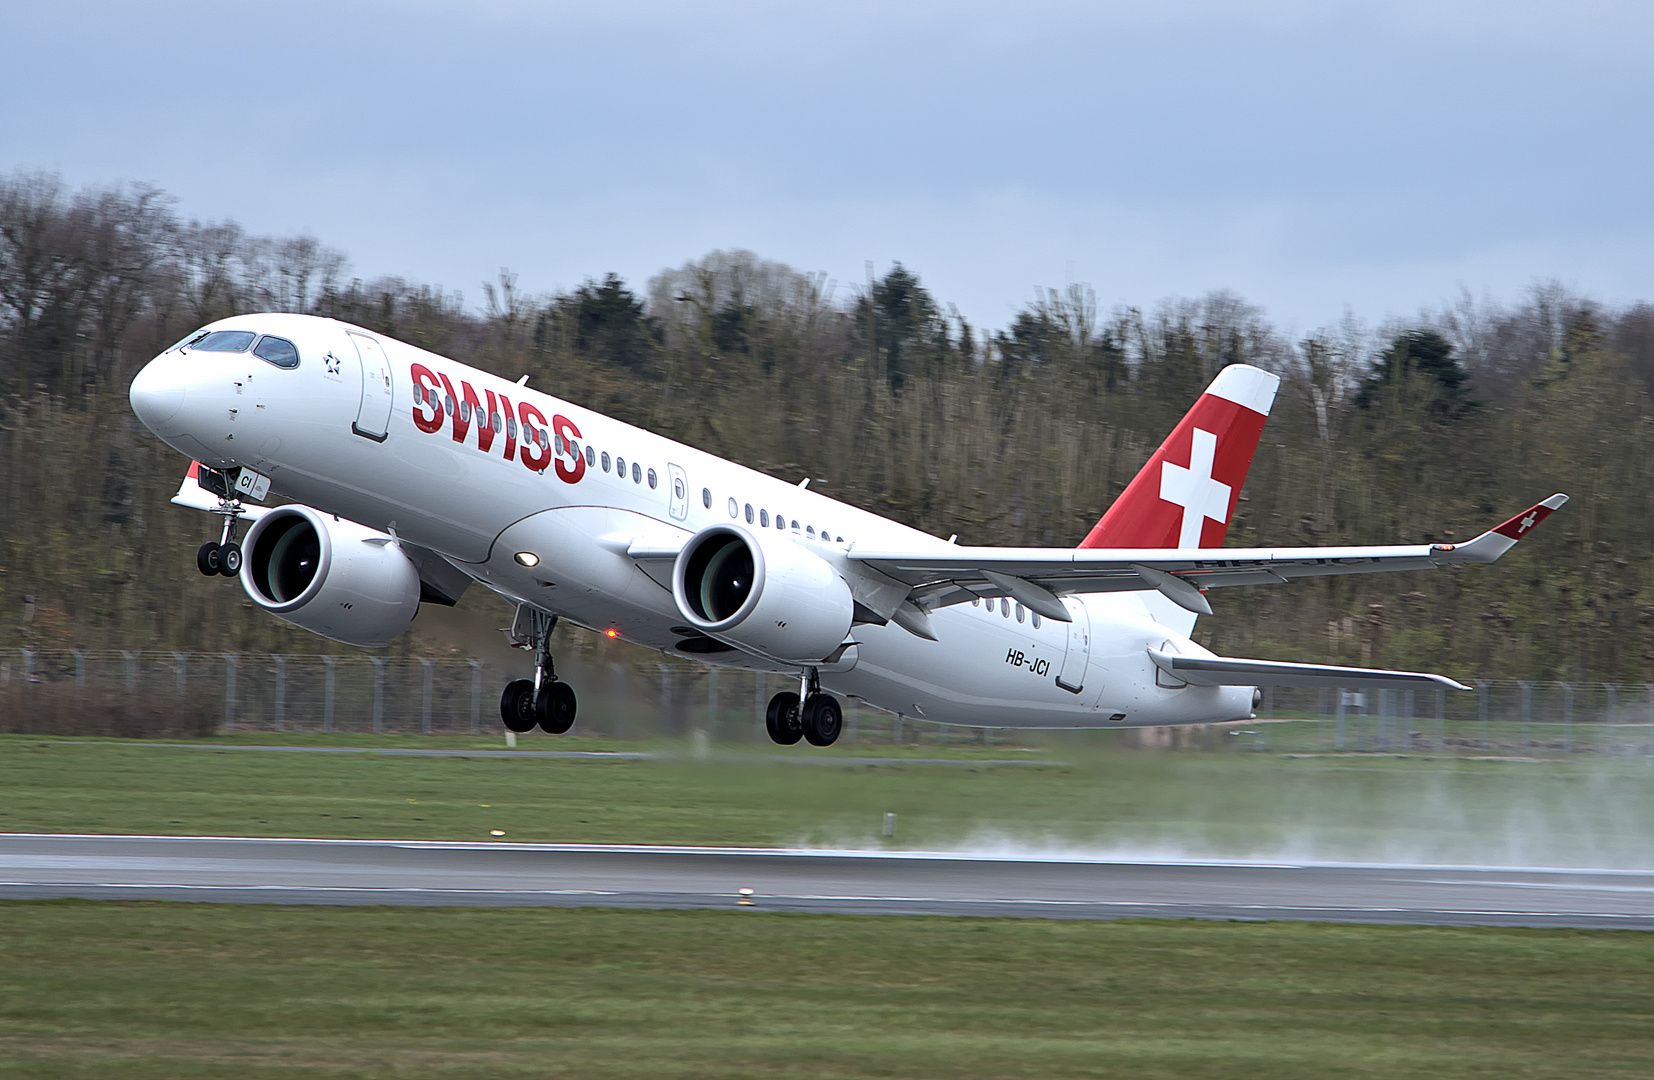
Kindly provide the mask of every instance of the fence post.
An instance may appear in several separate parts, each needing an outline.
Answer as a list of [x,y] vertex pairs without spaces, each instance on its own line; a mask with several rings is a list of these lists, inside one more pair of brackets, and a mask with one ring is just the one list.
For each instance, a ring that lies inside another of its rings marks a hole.
[[1490,734],[1488,729],[1489,719],[1489,681],[1479,679],[1474,681],[1477,688],[1478,702],[1478,717],[1484,751],[1491,752]]
[[1335,737],[1335,750],[1341,752],[1345,750],[1346,690],[1342,686],[1335,688],[1336,698]]
[[384,685],[384,671],[385,659],[373,656],[372,661],[374,668],[374,695],[372,717],[374,734],[382,734],[384,725],[383,691]]
[[903,722],[904,718],[902,713],[896,712],[892,727],[892,744],[899,745],[903,743]]
[[714,667],[708,671],[708,714],[706,720],[706,730],[709,739],[715,740],[718,736],[719,710],[720,706],[719,693],[719,669]]
[[1608,716],[1609,745],[1611,753],[1613,747],[1617,744],[1613,741],[1615,737],[1615,731],[1619,724],[1617,700],[1617,685],[1604,683],[1604,687],[1607,692],[1609,701]]
[[1564,753],[1573,753],[1572,729],[1574,690],[1573,685],[1566,682],[1559,683],[1563,691],[1564,705]]
[[673,668],[663,662],[660,666],[661,678],[661,692],[660,715],[656,732],[669,735],[677,734],[673,716]]
[[848,743],[854,744],[857,740],[859,716],[859,706],[856,700],[852,698],[847,698],[845,703],[847,707],[844,735]]
[[1648,695],[1649,703],[1649,736],[1647,752],[1647,763],[1654,767],[1654,685],[1645,685],[1645,689]]
[[34,662],[35,650],[28,648],[20,648],[20,652],[23,663],[23,679],[25,683],[31,683],[35,681]]
[[287,656],[271,654],[275,669],[274,720],[275,730],[282,732],[285,728],[285,672],[287,660]]
[[1518,685],[1520,689],[1520,710],[1522,729],[1523,749],[1528,749],[1531,744],[1530,731],[1532,698],[1531,693],[1532,683],[1519,680]]
[[422,733],[429,736],[432,731],[432,707],[434,670],[434,662],[429,659],[420,659],[423,671]]
[[86,678],[85,650],[77,649],[70,650],[75,658],[75,665],[76,669],[75,682],[77,689],[84,689]]
[[130,692],[135,692],[137,688],[137,669],[138,653],[132,651],[122,650],[121,654],[126,662],[126,689]]
[[473,659],[469,661],[472,673],[471,702],[471,731],[473,735],[480,735],[480,722],[482,683],[483,673],[481,660]]
[[182,652],[174,651],[172,655],[176,665],[176,692],[181,699],[186,695],[188,678],[188,655]]
[[1436,690],[1437,698],[1437,722],[1438,736],[1437,745],[1438,753],[1446,753],[1445,728],[1446,694],[1444,689]]
[[766,686],[767,680],[766,673],[758,671],[755,675],[755,715],[756,727],[755,738],[761,741],[767,739],[767,726],[766,722],[767,706]]
[[237,657],[233,654],[223,653],[223,658],[226,664],[225,687],[225,718],[224,725],[226,730],[233,728],[235,717],[236,689]]
[[325,669],[324,684],[324,722],[323,729],[326,734],[334,732],[335,710],[335,679],[337,658],[332,656],[323,656],[323,661]]

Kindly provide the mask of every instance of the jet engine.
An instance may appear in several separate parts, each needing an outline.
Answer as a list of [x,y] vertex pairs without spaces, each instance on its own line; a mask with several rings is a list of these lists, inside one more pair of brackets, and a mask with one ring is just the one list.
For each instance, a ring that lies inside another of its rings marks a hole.
[[421,593],[419,572],[390,536],[302,505],[286,505],[268,511],[251,527],[243,543],[244,561],[240,577],[246,593],[261,608],[299,627],[337,641],[364,647],[383,647],[403,631],[417,614]]
[[850,587],[827,562],[787,536],[759,538],[735,525],[714,525],[700,531],[685,544],[674,565],[673,592],[681,616],[699,631],[775,660],[803,663],[821,662],[841,646],[851,628],[855,607]]

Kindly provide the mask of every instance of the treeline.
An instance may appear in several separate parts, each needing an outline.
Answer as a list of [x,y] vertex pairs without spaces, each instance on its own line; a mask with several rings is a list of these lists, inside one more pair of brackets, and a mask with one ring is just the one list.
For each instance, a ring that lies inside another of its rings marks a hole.
[[[1499,567],[1219,591],[1199,634],[1220,652],[1438,669],[1466,676],[1654,681],[1654,602],[1649,521],[1654,520],[1654,306],[1611,307],[1547,286],[1508,306],[1465,299],[1409,322],[1370,328],[1349,318],[1293,341],[1233,293],[1106,311],[1086,286],[1041,291],[1003,330],[972,326],[903,266],[847,286],[742,252],[719,252],[659,274],[640,289],[610,274],[555,296],[524,295],[507,272],[483,287],[481,311],[439,287],[351,277],[344,256],[311,238],[269,238],[179,217],[164,194],[144,186],[73,191],[52,175],[0,177],[0,645],[312,651],[325,647],[196,576],[191,553],[212,527],[197,514],[168,506],[184,464],[130,416],[125,387],[142,363],[200,324],[238,312],[284,309],[340,318],[495,371],[790,480],[806,476],[831,495],[968,544],[1074,545],[1221,366],[1246,361],[1281,373],[1284,384],[1229,536],[1231,546],[1459,540],[1558,489],[1575,501]],[[415,633],[399,650],[432,648]]]

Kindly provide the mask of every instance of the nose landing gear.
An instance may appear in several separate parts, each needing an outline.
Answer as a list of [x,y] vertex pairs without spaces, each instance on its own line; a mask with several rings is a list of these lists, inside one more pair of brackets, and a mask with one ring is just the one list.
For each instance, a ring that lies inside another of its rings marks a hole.
[[842,709],[836,698],[820,689],[818,669],[808,667],[802,675],[800,693],[785,691],[776,694],[769,703],[766,712],[766,730],[773,742],[783,745],[794,745],[802,738],[814,746],[828,746],[836,742],[842,730]]
[[224,517],[220,541],[204,543],[197,552],[197,568],[205,576],[237,577],[244,561],[242,549],[236,541],[236,536],[239,518],[245,511],[240,501],[232,496],[229,481],[216,471],[201,467],[197,474],[197,480],[201,487],[218,496],[219,504],[212,512]]
[[535,651],[535,679],[517,679],[507,685],[501,699],[502,720],[508,730],[519,733],[527,732],[537,726],[548,733],[565,734],[573,725],[577,709],[576,695],[568,684],[557,680],[549,650],[549,640],[558,617],[520,604],[511,632],[513,646]]

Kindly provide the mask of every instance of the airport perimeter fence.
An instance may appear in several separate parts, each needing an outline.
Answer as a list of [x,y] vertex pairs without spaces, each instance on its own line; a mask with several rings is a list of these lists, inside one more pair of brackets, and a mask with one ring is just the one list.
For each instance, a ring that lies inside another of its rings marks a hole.
[[[158,715],[187,710],[204,730],[255,732],[502,735],[497,701],[505,682],[531,673],[528,662],[507,666],[476,659],[401,659],[388,657],[27,649],[0,649],[0,730],[98,733],[75,725],[75,714],[139,705]],[[1132,729],[1129,738],[1141,746],[1166,748],[1363,753],[1437,753],[1479,755],[1612,754],[1654,756],[1654,685],[1477,680],[1471,693],[1446,690],[1339,690],[1265,689],[1256,722],[1183,728]],[[794,678],[675,662],[600,662],[576,655],[558,661],[558,673],[574,687],[580,700],[576,733],[607,738],[700,738],[721,742],[767,742],[763,712],[772,693],[797,686]],[[844,740],[878,743],[1020,743],[1044,738],[1015,730],[966,728],[900,718],[847,700]],[[68,719],[47,728],[30,721],[54,710]]]

